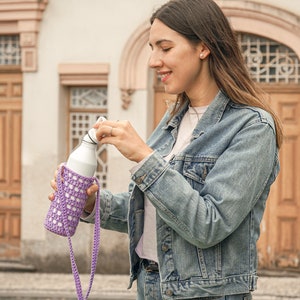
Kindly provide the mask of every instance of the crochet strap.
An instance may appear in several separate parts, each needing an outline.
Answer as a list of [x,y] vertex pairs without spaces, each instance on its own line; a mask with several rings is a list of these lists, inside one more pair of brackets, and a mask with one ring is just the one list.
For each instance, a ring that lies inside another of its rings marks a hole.
[[98,187],[95,204],[95,213],[94,236],[91,264],[91,268],[89,286],[87,291],[85,297],[83,295],[80,277],[77,266],[73,249],[71,237],[69,230],[68,221],[68,217],[66,209],[66,206],[64,186],[62,182],[61,172],[63,167],[62,166],[58,173],[57,178],[58,195],[61,201],[60,200],[62,210],[63,220],[63,224],[68,240],[69,247],[70,253],[70,258],[73,276],[74,278],[78,300],[84,300],[88,299],[91,290],[96,269],[99,250],[100,240],[100,184],[97,178],[95,176],[94,179]]

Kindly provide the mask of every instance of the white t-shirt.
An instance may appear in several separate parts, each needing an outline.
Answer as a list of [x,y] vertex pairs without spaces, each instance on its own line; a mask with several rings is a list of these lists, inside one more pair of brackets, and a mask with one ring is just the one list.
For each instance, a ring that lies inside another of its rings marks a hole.
[[[139,257],[157,262],[158,262],[157,255],[156,225],[156,210],[155,208],[147,197],[145,197],[145,203],[144,207],[145,211],[144,222],[144,231],[135,250]],[[172,156],[177,154],[189,145],[191,140],[193,130],[202,116],[206,110],[208,106],[201,107],[190,107],[184,116],[179,127],[177,139],[174,146],[172,150],[164,159],[168,162]],[[132,173],[136,171],[143,162],[143,161],[136,166],[131,170]]]

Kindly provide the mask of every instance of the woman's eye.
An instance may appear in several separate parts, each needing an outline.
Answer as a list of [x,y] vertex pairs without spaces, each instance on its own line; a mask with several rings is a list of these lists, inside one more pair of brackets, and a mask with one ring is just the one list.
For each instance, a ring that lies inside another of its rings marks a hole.
[[163,53],[164,52],[168,52],[171,48],[162,48]]

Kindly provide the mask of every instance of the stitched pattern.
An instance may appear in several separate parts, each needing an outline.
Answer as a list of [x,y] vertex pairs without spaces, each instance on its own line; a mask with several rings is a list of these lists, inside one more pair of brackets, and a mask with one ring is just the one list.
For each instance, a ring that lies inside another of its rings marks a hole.
[[[76,290],[78,300],[84,300],[88,299],[91,290],[96,269],[100,245],[100,183],[96,177],[84,177],[72,171],[64,165],[59,169],[57,179],[57,186],[58,190],[51,204],[44,223],[45,227],[50,231],[59,235],[66,236],[67,235],[70,253],[70,259]],[[95,214],[94,237],[92,253],[90,279],[88,288],[85,297],[83,294],[80,277],[77,266],[71,239],[71,237],[75,232],[87,198],[86,190],[94,181],[98,186],[95,204]]]
[[86,189],[93,184],[94,178],[86,177],[79,175],[66,167],[63,167],[62,174],[62,180],[61,184],[63,191],[63,197],[59,197],[59,193],[57,191],[55,194],[55,198],[52,202],[48,211],[45,222],[45,227],[50,231],[59,235],[63,236],[67,236],[66,229],[64,225],[63,215],[65,210],[67,223],[67,227],[69,231],[70,236],[73,236],[79,223],[80,217],[83,211],[84,206],[87,199]]

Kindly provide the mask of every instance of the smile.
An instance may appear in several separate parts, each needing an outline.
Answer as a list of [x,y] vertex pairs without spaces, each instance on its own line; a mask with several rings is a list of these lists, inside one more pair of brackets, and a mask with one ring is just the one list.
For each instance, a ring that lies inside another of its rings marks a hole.
[[159,73],[159,76],[161,80],[163,83],[167,81],[171,74],[171,72],[167,72],[163,73]]

